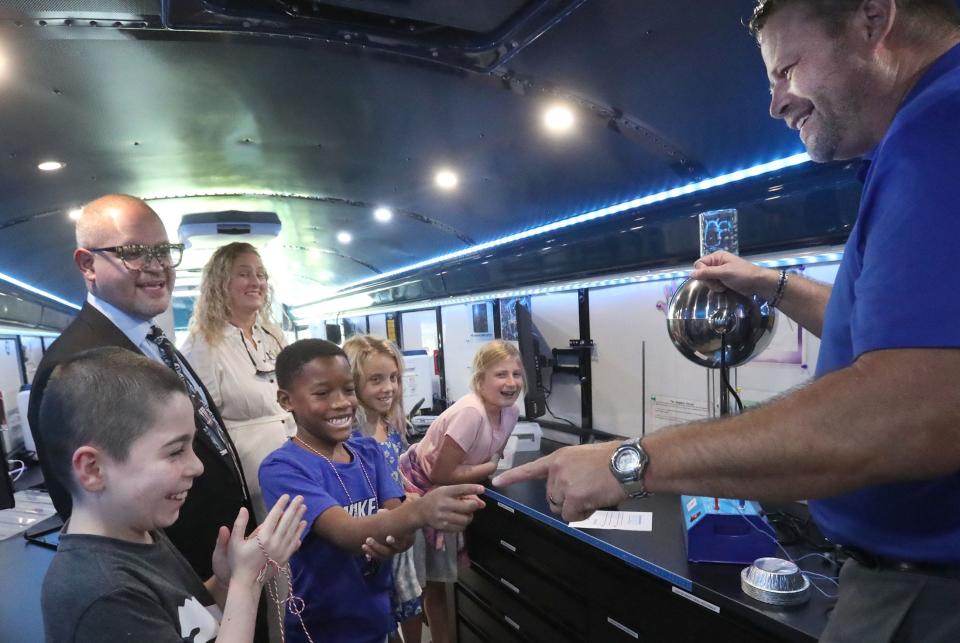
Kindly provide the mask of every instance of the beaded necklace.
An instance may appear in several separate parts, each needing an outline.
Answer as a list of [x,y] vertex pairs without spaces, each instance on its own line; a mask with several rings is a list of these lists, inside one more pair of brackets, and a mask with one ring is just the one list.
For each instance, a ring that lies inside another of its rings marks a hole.
[[[293,436],[291,439],[297,442],[311,452],[325,460],[333,471],[337,478],[351,506],[353,503],[352,497],[334,464],[330,459],[297,436]],[[359,465],[365,480],[374,498],[377,498],[377,504],[379,507],[379,499],[363,463],[361,459],[354,454],[353,456]]]

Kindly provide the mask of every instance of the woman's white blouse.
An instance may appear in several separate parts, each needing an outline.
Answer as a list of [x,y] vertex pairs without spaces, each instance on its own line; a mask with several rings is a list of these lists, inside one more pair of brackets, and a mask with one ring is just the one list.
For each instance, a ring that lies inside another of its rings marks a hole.
[[275,358],[282,348],[283,338],[273,336],[258,324],[252,329],[255,343],[245,339],[237,327],[228,324],[224,329],[221,341],[213,347],[198,333],[190,333],[181,350],[209,392],[221,415],[240,456],[249,489],[255,500],[254,506],[262,516],[264,508],[258,480],[259,465],[268,454],[283,444],[287,438],[296,433],[296,426],[291,415],[282,409],[277,401],[277,388],[275,372]]

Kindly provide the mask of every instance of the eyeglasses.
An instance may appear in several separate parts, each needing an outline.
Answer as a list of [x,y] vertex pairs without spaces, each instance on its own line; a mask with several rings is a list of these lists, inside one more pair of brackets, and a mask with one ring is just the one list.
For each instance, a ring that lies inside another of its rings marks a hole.
[[155,259],[162,268],[174,268],[178,266],[182,259],[184,244],[163,243],[154,245],[134,244],[88,249],[92,252],[110,252],[116,254],[127,269],[140,271],[147,268]]
[[[251,362],[255,369],[256,376],[272,376],[275,372],[275,363],[277,352],[265,348],[265,358],[266,364],[259,364],[250,350],[242,331],[240,331],[241,340]],[[268,332],[264,331],[277,345],[278,347],[282,347],[278,339]],[[274,368],[265,369],[260,366],[274,366]]]

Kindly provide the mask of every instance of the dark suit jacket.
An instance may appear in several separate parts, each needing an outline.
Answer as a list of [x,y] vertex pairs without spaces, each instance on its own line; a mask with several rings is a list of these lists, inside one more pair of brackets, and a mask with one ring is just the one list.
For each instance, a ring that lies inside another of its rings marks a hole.
[[[231,527],[241,506],[246,506],[250,512],[250,530],[255,526],[251,505],[244,498],[246,484],[241,471],[237,471],[229,457],[222,457],[198,429],[193,448],[205,467],[202,475],[195,479],[176,523],[165,530],[170,539],[203,580],[212,576],[211,556],[214,549],[220,525]],[[139,353],[139,349],[107,318],[91,305],[86,303],[76,318],[46,352],[36,372],[30,395],[28,418],[47,486],[58,513],[65,519],[70,515],[72,505],[69,492],[56,481],[44,458],[46,445],[57,439],[58,426],[42,426],[39,422],[39,410],[45,388],[52,371],[59,363],[84,350],[98,347],[115,346]],[[194,373],[194,378],[207,398],[209,406],[223,427],[222,419],[199,378]]]

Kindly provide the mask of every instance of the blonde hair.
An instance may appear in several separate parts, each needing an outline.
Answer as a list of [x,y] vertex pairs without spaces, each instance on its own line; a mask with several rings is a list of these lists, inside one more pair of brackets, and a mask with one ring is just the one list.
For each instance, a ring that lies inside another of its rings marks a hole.
[[473,392],[479,395],[479,386],[486,372],[500,362],[507,359],[517,359],[520,366],[523,382],[523,391],[527,391],[527,381],[522,362],[521,355],[518,348],[513,344],[504,340],[498,339],[489,342],[480,347],[474,356],[472,363],[472,373],[470,381],[470,387]]
[[[189,323],[189,334],[198,334],[211,346],[218,344],[223,339],[223,331],[229,322],[230,314],[228,289],[234,264],[241,255],[251,253],[261,257],[253,245],[243,242],[233,242],[220,247],[214,253],[203,269],[200,287],[200,294],[195,304]],[[283,337],[281,329],[271,316],[272,298],[272,288],[268,282],[265,300],[258,313],[257,319],[267,332],[283,346]]]
[[399,387],[391,408],[384,417],[391,428],[399,433],[402,441],[406,446],[406,418],[404,413],[402,380],[404,371],[404,360],[399,348],[392,342],[386,339],[370,335],[355,335],[347,340],[342,347],[348,358],[357,392],[358,404],[356,415],[362,435],[372,435],[372,429],[369,425],[365,408],[359,396],[367,376],[366,368],[370,358],[375,355],[383,355],[393,359],[398,369]]

